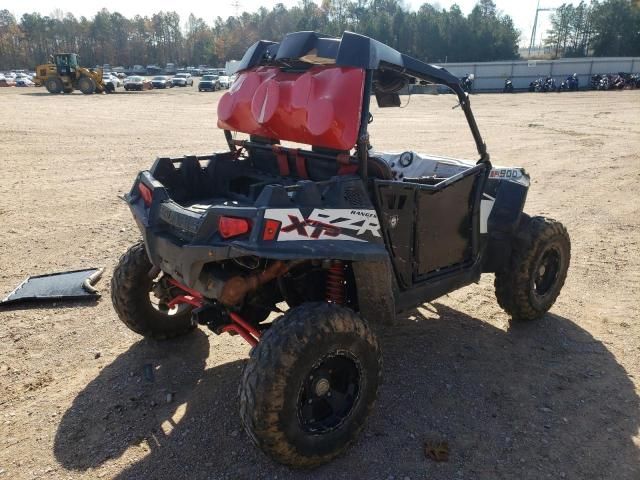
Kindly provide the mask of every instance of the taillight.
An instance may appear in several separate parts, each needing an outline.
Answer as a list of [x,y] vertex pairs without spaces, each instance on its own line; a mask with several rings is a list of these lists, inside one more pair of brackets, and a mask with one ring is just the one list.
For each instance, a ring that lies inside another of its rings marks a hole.
[[264,226],[263,233],[263,240],[270,241],[274,240],[276,237],[279,229],[281,225],[281,222],[276,220],[271,219],[267,219]]
[[245,234],[249,232],[251,228],[251,224],[249,220],[242,218],[220,216],[218,224],[218,229],[222,237],[226,239],[234,237]]
[[147,207],[151,206],[153,194],[150,188],[143,184],[144,183],[139,183],[138,186],[139,191],[144,203]]

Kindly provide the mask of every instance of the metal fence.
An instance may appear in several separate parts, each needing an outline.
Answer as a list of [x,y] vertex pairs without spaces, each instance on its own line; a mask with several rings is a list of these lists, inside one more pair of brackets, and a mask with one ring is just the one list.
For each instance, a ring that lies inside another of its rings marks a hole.
[[628,73],[640,73],[640,57],[586,57],[555,60],[535,60],[471,63],[449,63],[442,66],[458,77],[468,74],[475,74],[473,91],[491,91],[502,90],[506,78],[511,78],[515,89],[527,89],[530,82],[540,77],[550,76],[555,78],[558,84],[568,76],[577,72],[581,88],[588,87],[591,75],[623,72]]

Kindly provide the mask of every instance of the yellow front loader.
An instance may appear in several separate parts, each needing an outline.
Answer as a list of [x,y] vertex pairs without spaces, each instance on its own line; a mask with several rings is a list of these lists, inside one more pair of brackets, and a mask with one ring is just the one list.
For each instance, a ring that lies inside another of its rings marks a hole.
[[84,94],[111,92],[113,88],[113,84],[103,82],[103,74],[102,69],[89,69],[85,67],[81,67],[78,62],[78,55],[74,53],[59,53],[51,56],[51,63],[40,65],[36,67],[36,76],[34,79],[35,85],[43,85],[51,93],[57,94],[62,93],[71,93],[75,90],[79,90]]

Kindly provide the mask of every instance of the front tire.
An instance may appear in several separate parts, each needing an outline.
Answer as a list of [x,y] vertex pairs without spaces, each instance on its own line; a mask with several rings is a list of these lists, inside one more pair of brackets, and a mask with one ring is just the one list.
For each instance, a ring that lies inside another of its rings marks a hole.
[[94,93],[96,89],[96,83],[93,79],[86,76],[82,76],[78,81],[78,87],[83,94],[89,95]]
[[274,322],[261,339],[244,369],[240,392],[240,412],[244,428],[255,444],[276,461],[294,467],[314,467],[329,461],[347,449],[361,430],[374,404],[381,375],[381,358],[377,340],[365,321],[350,309],[326,303],[307,303],[290,310]]
[[60,78],[54,77],[47,79],[45,83],[45,87],[49,93],[56,94],[58,94],[62,92],[64,88],[63,83]]
[[[166,299],[174,296],[170,288],[163,291],[159,282],[150,277],[149,273],[153,267],[148,257],[143,243],[137,243],[130,248],[120,259],[114,271],[111,283],[111,295],[113,306],[121,321],[131,330],[143,336],[160,340],[172,338],[186,334],[195,328],[195,324],[191,320],[191,308],[184,305],[168,309]],[[158,292],[163,293],[156,305],[152,300],[152,294],[158,299]]]
[[570,239],[567,230],[560,222],[545,217],[530,217],[524,214],[514,241],[509,267],[495,274],[495,292],[499,304],[515,321],[528,321],[540,318],[550,309],[555,302],[565,281],[570,261],[571,251]]

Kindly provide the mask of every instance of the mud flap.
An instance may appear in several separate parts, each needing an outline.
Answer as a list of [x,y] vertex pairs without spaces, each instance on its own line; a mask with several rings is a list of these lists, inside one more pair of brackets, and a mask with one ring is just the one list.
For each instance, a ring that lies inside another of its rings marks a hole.
[[393,273],[390,261],[387,259],[383,261],[372,261],[352,262],[352,268],[356,282],[359,310],[360,314],[368,321],[373,324],[395,325],[397,321],[396,319],[395,300],[393,292]]

